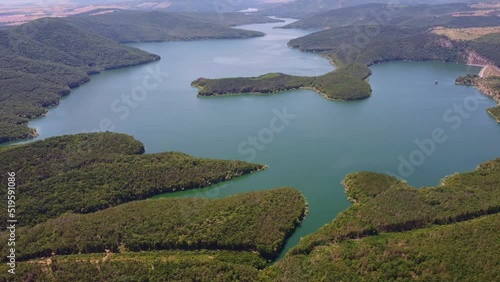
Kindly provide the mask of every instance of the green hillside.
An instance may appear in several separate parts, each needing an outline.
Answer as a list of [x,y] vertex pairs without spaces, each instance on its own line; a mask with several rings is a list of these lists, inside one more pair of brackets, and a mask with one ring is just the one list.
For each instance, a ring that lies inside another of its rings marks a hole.
[[498,253],[500,246],[498,231],[500,227],[500,215],[496,214],[464,222],[443,226],[438,226],[401,233],[384,233],[379,235],[322,246],[317,248],[307,256],[303,255],[290,256],[267,269],[263,278],[268,281],[390,281],[496,281],[500,275]]
[[15,275],[7,276],[7,264],[0,264],[0,279],[11,279],[6,281],[30,281],[65,282],[70,281],[77,282],[100,281],[212,281],[255,281],[259,274],[259,270],[266,266],[266,261],[257,254],[252,252],[238,251],[203,251],[162,251],[148,252],[114,253],[109,256],[103,254],[74,255],[53,257],[49,260],[45,259],[19,263]]
[[232,28],[229,26],[257,22],[273,22],[280,21],[256,15],[247,16],[242,14],[225,14],[223,22],[215,13],[175,13],[136,11],[117,11],[110,14],[92,16],[85,14],[64,18],[44,18],[11,28],[0,30],[0,59],[1,63],[0,78],[0,143],[29,138],[37,135],[36,131],[25,126],[29,119],[46,114],[46,107],[58,104],[61,98],[70,93],[70,89],[78,86],[90,80],[89,75],[106,70],[125,67],[160,60],[159,56],[147,53],[138,49],[120,45],[116,42],[168,41],[233,38],[245,38],[264,35],[263,33]]
[[[175,152],[152,154],[144,154],[143,144],[127,135],[110,133],[96,133],[62,136],[13,147],[8,147],[0,151],[0,170],[5,172],[12,171],[19,175],[17,182],[17,191],[18,195],[16,215],[23,220],[18,225],[34,225],[67,212],[82,213],[90,213],[134,200],[145,199],[162,193],[203,187],[260,170],[265,166],[236,161],[201,159]],[[2,228],[6,226],[7,213],[1,213]],[[8,174],[2,173],[0,177],[0,183],[7,183]],[[6,197],[7,189],[1,189],[0,197]]]
[[62,96],[70,94],[70,88],[81,85],[90,79],[89,74],[96,73],[103,70],[140,64],[158,60],[159,56],[150,54],[140,50],[120,45],[113,41],[81,30],[68,23],[65,19],[53,18],[45,18],[12,28],[0,30],[0,57],[2,69],[0,71],[0,143],[31,137],[37,134],[26,126],[28,119],[42,115],[46,112],[46,107],[57,104]]
[[[378,5],[385,5],[390,4],[394,7],[401,6],[405,7],[410,6],[416,6],[428,4],[436,5],[437,4],[441,4],[454,3],[454,5],[462,5],[456,3],[467,3],[472,1],[464,0],[403,0],[390,2],[386,0],[354,0],[350,1],[340,0],[296,0],[294,1],[287,1],[282,3],[278,2],[271,7],[269,7],[260,12],[260,14],[303,19],[308,19],[313,17],[316,15],[321,15],[327,11],[345,9],[355,7],[372,5],[374,8]],[[493,0],[484,0],[480,2],[495,1]]]
[[[22,260],[49,256],[53,253],[63,255],[69,254],[100,253],[108,249],[114,252],[134,252],[158,250],[198,250],[202,249],[221,250],[254,251],[266,259],[274,259],[282,249],[284,241],[301,221],[306,211],[306,201],[298,190],[286,188],[272,190],[242,194],[222,199],[186,198],[164,198],[131,202],[91,214],[66,214],[32,227],[20,228],[16,230],[17,239],[15,244],[22,246],[17,254],[17,259]],[[0,239],[7,241],[8,232],[1,232]],[[2,248],[2,253],[7,253],[9,247],[5,243]]]
[[346,239],[386,232],[397,232],[425,227],[435,224],[448,224],[473,218],[487,214],[500,212],[500,159],[481,164],[474,172],[456,174],[443,180],[443,186],[415,189],[393,177],[382,174],[366,172],[361,172],[348,175],[344,181],[348,195],[355,204],[350,208],[338,215],[332,223],[326,225],[317,232],[303,239],[298,246],[291,251],[292,254],[308,253],[316,246],[342,241]]
[[[447,281],[494,281],[500,275],[498,265],[500,210],[500,158],[481,164],[475,171],[448,176],[440,186],[416,189],[391,176],[367,172],[354,173],[345,178],[345,187],[353,205],[317,232],[305,238],[283,259],[272,265],[267,265],[262,252],[255,253],[250,250],[274,250],[273,246],[297,223],[305,209],[305,202],[298,191],[287,188],[239,195],[224,199],[213,200],[199,199],[164,199],[133,202],[88,215],[64,215],[33,227],[23,227],[17,232],[29,234],[19,237],[24,246],[22,255],[27,257],[52,256],[19,263],[14,281],[25,281],[29,278],[41,281],[85,281],[98,279],[104,281],[187,281],[399,281],[426,280]],[[204,248],[209,243],[224,250],[184,250],[185,244],[194,248]],[[7,264],[2,264],[2,278],[13,278],[6,274]],[[99,251],[99,253],[64,255],[64,253],[82,252]],[[231,252],[229,246],[245,246]],[[171,250],[159,251],[166,246]],[[98,238],[90,241],[87,236]],[[110,250],[106,255],[103,248]]]
[[359,64],[354,64],[320,76],[312,77],[295,76],[278,73],[273,73],[267,74],[257,77],[244,77],[234,78],[212,79],[200,78],[192,82],[192,86],[199,87],[199,96],[207,96],[222,95],[242,93],[251,94],[274,93],[288,90],[299,89],[310,89],[322,94],[326,99],[347,101],[360,100],[371,96],[371,88],[365,80],[371,73],[369,69]]
[[336,28],[346,26],[354,26],[373,25],[427,28],[437,26],[453,27],[456,28],[461,27],[496,26],[500,25],[500,18],[494,15],[488,16],[465,16],[459,17],[453,16],[454,13],[461,12],[470,12],[475,10],[464,3],[460,4],[458,3],[438,5],[417,5],[385,4],[388,2],[378,4],[374,3],[358,6],[341,8],[315,14],[304,18],[296,22],[287,25],[286,28],[303,28],[307,29],[328,28]]
[[[244,30],[230,27],[230,25],[249,23],[251,18],[245,21],[245,16],[241,15],[242,19],[238,20],[235,16],[229,15],[227,17],[228,25],[223,21],[221,22],[217,14],[208,14],[205,18],[205,14],[187,13],[182,14],[176,13],[169,13],[157,11],[132,11],[122,10],[111,13],[93,16],[74,16],[67,18],[74,26],[91,33],[97,34],[118,42],[143,42],[176,41],[208,39],[246,38],[250,37],[263,36],[262,32]],[[263,22],[262,18],[258,17],[253,19]],[[275,21],[269,19],[270,23]]]
[[362,44],[358,44],[359,29],[364,30],[372,31],[371,26],[354,27],[356,26],[348,26],[317,32],[306,36],[291,40],[288,45],[294,48],[298,48],[303,51],[324,52],[333,59],[336,64],[345,65],[356,63],[367,65],[388,61],[405,60],[419,61],[432,60],[450,62],[465,62],[465,58],[463,54],[466,50],[467,46],[461,42],[454,42],[447,40],[441,36],[430,33],[425,30],[410,28],[403,28],[395,26],[380,27],[377,32],[376,36],[370,37]]
[[444,179],[441,186],[416,189],[409,187],[406,183],[388,175],[364,172],[348,175],[344,181],[347,193],[353,205],[315,233],[303,238],[297,247],[291,250],[286,258],[267,270],[273,281],[319,281],[325,279],[351,281],[374,280],[379,281],[398,280],[425,280],[429,279],[459,281],[469,280],[492,281],[500,274],[497,266],[500,262],[497,255],[500,248],[498,237],[500,202],[500,158],[492,161],[481,164],[475,171],[457,174]]

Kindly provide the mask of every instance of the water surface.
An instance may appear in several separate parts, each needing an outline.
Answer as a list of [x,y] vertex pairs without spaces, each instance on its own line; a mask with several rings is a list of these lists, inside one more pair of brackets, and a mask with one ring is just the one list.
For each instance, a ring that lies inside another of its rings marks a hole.
[[[223,197],[243,192],[289,186],[300,189],[310,205],[309,215],[287,244],[287,249],[296,244],[300,238],[316,230],[349,206],[341,181],[348,173],[364,170],[394,173],[417,187],[437,185],[444,176],[473,169],[480,163],[500,156],[500,126],[487,114],[486,109],[495,105],[494,101],[486,97],[473,88],[453,85],[455,78],[466,73],[478,73],[480,69],[462,65],[428,62],[421,63],[397,62],[372,66],[373,76],[369,79],[373,89],[373,97],[357,102],[331,102],[311,91],[302,90],[270,95],[197,98],[197,89],[190,87],[190,82],[199,77],[213,78],[260,75],[269,72],[281,72],[300,75],[320,75],[333,69],[327,60],[317,55],[288,48],[286,44],[290,39],[305,35],[306,31],[272,28],[278,24],[245,25],[245,28],[266,32],[266,37],[237,40],[212,40],[192,42],[141,43],[131,45],[162,56],[162,60],[151,64],[106,72],[93,77],[91,82],[77,89],[44,117],[30,122],[40,133],[39,139],[57,135],[93,131],[101,127],[133,135],[145,144],[147,152],[180,151],[199,157],[249,160],[271,166],[268,170],[205,189],[171,194],[166,196],[184,196]],[[154,88],[155,80],[148,80],[148,91],[139,92],[149,74],[154,69],[167,74]],[[430,147],[428,140],[437,129],[445,141]],[[275,117],[284,110],[291,116],[286,123]],[[248,141],[254,136],[259,140],[259,146],[253,148]],[[138,100],[125,102],[135,90]],[[414,140],[423,141],[428,147],[421,149]]]

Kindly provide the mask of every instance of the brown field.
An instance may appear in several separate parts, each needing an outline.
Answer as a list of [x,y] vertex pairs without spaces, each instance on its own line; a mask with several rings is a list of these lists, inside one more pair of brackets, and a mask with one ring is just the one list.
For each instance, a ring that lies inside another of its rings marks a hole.
[[470,16],[489,16],[497,14],[498,16],[499,10],[497,9],[485,9],[483,10],[479,10],[463,12],[458,12],[451,15],[455,17]]
[[[39,5],[33,4],[28,5],[24,4],[15,4],[15,2],[2,3],[3,0],[0,0],[0,26],[9,26],[18,25],[33,20],[44,17],[64,17],[87,12],[98,9],[103,9],[91,15],[98,15],[112,12],[118,9],[162,9],[167,8],[172,4],[170,1],[154,2],[149,2],[138,4],[134,2],[112,5],[84,5],[62,0],[51,5],[47,4],[46,5],[42,4]],[[39,3],[44,3],[43,1]]]
[[478,4],[474,4],[470,5],[471,8],[478,9],[500,9],[500,4],[496,4],[482,3],[476,3]]
[[491,27],[471,28],[458,28],[454,29],[450,28],[438,27],[432,29],[432,32],[439,35],[443,35],[447,37],[452,40],[473,40],[485,35],[495,33],[500,33],[500,26],[495,27]]
[[18,25],[33,20],[44,17],[64,17],[82,13],[98,9],[109,9],[110,11],[114,10],[127,8],[126,6],[118,5],[97,5],[77,6],[74,4],[65,3],[67,4],[63,4],[48,6],[49,5],[43,6],[14,6],[0,5],[0,26],[7,26]]
[[500,16],[500,4],[482,3],[479,3],[475,4],[469,5],[470,8],[475,9],[474,11],[460,12],[458,12],[451,15],[453,16],[459,17],[462,16],[488,16],[495,15]]

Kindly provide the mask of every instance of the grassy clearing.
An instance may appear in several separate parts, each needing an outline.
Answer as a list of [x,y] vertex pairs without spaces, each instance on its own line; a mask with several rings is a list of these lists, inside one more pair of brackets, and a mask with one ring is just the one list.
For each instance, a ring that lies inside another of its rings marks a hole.
[[496,33],[500,33],[500,26],[495,27],[484,27],[462,28],[454,28],[436,27],[431,29],[432,33],[439,35],[443,35],[447,37],[452,40],[462,40],[466,41],[473,40],[477,39],[485,35]]

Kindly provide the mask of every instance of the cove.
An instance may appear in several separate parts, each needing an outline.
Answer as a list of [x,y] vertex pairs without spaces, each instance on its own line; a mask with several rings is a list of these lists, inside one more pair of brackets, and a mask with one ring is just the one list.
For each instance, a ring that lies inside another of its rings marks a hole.
[[[341,181],[349,173],[364,170],[394,173],[417,187],[437,185],[444,176],[473,169],[480,163],[500,156],[500,127],[485,110],[496,103],[473,88],[454,85],[455,77],[469,73],[479,73],[479,68],[462,65],[428,62],[393,62],[372,66],[373,75],[369,79],[374,92],[371,98],[356,102],[339,102],[329,101],[313,91],[301,90],[269,95],[198,98],[196,89],[189,84],[198,77],[212,78],[259,75],[270,72],[280,72],[299,75],[319,75],[333,70],[328,61],[320,56],[288,48],[286,44],[290,39],[305,35],[307,31],[272,28],[285,23],[243,26],[243,28],[266,32],[266,37],[237,40],[213,40],[190,42],[143,43],[130,45],[162,56],[162,61],[136,67],[110,71],[92,77],[92,81],[75,90],[46,116],[30,122],[29,126],[37,129],[40,134],[39,138],[97,130],[104,119],[114,131],[130,134],[145,144],[147,152],[178,151],[201,157],[248,160],[269,165],[268,170],[203,189],[163,195],[169,197],[199,197],[219,198],[243,192],[289,186],[299,189],[306,197],[310,207],[309,215],[288,242],[284,253],[298,242],[300,238],[315,231],[349,206]],[[139,101],[124,102],[123,97],[130,97],[138,87],[144,86],[144,78],[156,70],[168,74],[161,79],[156,87],[149,87]],[[434,144],[434,150],[424,151],[419,144],[432,139],[435,129],[440,129],[447,140]],[[285,112],[290,116],[285,123],[279,116]],[[128,113],[118,110],[117,107],[128,107]],[[258,146],[250,144],[257,138]],[[256,154],[248,153],[253,148]]]

